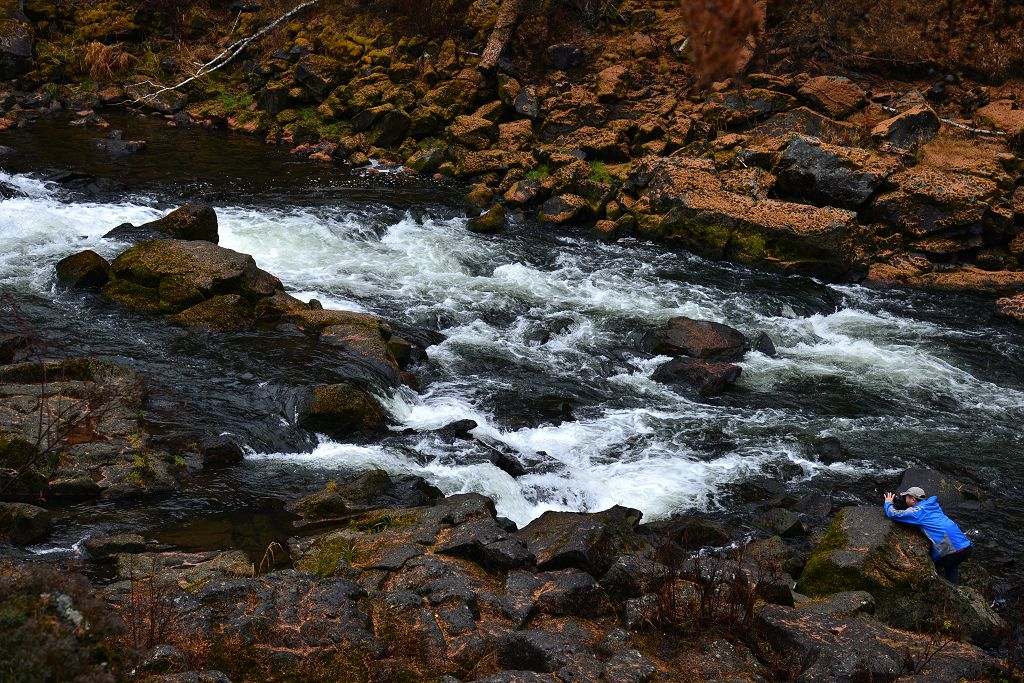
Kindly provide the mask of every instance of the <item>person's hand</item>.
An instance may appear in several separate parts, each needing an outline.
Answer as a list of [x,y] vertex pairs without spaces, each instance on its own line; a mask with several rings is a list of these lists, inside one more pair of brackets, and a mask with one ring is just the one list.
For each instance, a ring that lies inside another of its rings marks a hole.
[[884,502],[890,503],[894,503],[895,494],[892,492],[886,492],[883,497]]

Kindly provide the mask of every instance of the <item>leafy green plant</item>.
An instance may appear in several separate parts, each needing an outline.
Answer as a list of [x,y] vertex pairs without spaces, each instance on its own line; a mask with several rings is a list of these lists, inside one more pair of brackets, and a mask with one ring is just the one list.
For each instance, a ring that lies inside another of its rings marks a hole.
[[550,172],[549,167],[545,164],[541,164],[526,174],[526,178],[529,180],[542,180],[550,176]]

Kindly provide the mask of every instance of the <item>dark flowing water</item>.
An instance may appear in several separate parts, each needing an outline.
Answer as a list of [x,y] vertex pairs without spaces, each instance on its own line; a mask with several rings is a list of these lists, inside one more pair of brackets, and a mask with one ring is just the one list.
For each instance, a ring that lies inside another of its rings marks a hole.
[[[136,503],[83,503],[61,510],[53,540],[36,552],[63,551],[88,534],[137,530],[184,549],[230,545],[259,554],[269,541],[286,537],[292,528],[281,504],[341,473],[373,467],[423,476],[447,493],[478,491],[494,498],[500,513],[523,524],[548,509],[600,510],[616,503],[638,508],[651,520],[692,508],[741,519],[747,509],[734,492],[739,482],[785,470],[803,472],[786,483],[793,492],[828,492],[838,504],[877,503],[908,465],[934,467],[987,490],[994,506],[961,515],[983,561],[1008,587],[1017,580],[1024,544],[1018,531],[1024,520],[1024,330],[991,318],[987,304],[965,297],[823,285],[810,280],[759,273],[630,240],[609,246],[579,233],[521,222],[497,237],[467,233],[455,192],[396,173],[349,173],[336,167],[304,163],[253,140],[197,130],[169,131],[159,122],[125,118],[126,136],[149,140],[146,153],[114,161],[89,150],[88,139],[101,134],[47,121],[0,137],[14,152],[0,158],[0,180],[24,193],[0,202],[0,290],[14,294],[30,322],[67,355],[96,354],[126,363],[146,374],[153,399],[147,416],[159,433],[200,430],[235,435],[249,450],[243,466],[198,477],[180,494]],[[405,389],[383,395],[396,432],[375,443],[338,443],[307,433],[294,425],[294,395],[305,386],[333,381],[351,371],[305,341],[267,332],[199,333],[59,288],[54,283],[53,263],[86,247],[112,258],[126,246],[100,237],[119,222],[144,222],[192,198],[217,206],[223,246],[249,253],[299,298],[318,298],[328,307],[371,311],[405,328],[428,328],[446,335],[415,372],[423,384],[420,395]],[[714,319],[754,336],[767,331],[780,350],[777,358],[748,353],[739,385],[722,397],[703,400],[650,379],[659,362],[635,351],[641,333],[675,315]],[[116,180],[124,185],[91,195],[38,181],[45,168],[60,168]],[[424,431],[464,418],[476,420],[478,441],[446,442]],[[827,465],[819,461],[810,444],[822,436],[836,436],[852,453],[848,461]],[[530,473],[515,480],[491,464],[483,441],[515,454]]]

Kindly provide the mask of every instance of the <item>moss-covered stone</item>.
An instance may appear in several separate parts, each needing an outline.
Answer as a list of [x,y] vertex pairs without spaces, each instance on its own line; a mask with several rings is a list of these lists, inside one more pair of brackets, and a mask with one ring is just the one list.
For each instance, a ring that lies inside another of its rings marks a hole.
[[227,329],[243,327],[252,323],[254,319],[252,305],[240,296],[233,294],[215,296],[188,308],[176,315],[172,316],[172,320],[191,326],[203,324],[216,329]]
[[311,400],[300,418],[300,423],[308,429],[324,433],[336,438],[345,438],[383,429],[385,424],[385,415],[383,409],[371,395],[351,382],[320,386],[314,390]]
[[302,499],[296,507],[299,513],[307,519],[316,520],[342,516],[349,512],[349,507],[344,498],[339,492],[335,482],[330,482],[325,488]]
[[28,545],[44,538],[49,531],[51,522],[50,513],[45,509],[32,505],[21,503],[0,502],[0,540],[7,541],[15,545]]
[[471,219],[467,224],[467,229],[472,232],[482,234],[492,234],[500,231],[504,228],[505,220],[505,208],[500,204],[495,204],[486,212],[480,216]]
[[110,264],[93,250],[86,250],[66,257],[55,265],[57,275],[61,282],[76,288],[101,287],[107,282]]

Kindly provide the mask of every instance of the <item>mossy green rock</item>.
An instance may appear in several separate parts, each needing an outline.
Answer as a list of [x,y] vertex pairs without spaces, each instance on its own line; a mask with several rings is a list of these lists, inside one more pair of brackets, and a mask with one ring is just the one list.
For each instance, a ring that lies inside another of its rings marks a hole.
[[299,513],[305,518],[311,520],[317,520],[341,516],[349,513],[349,507],[333,482],[323,489],[304,498],[296,506]]
[[214,296],[232,294],[252,303],[281,291],[283,287],[276,277],[258,268],[251,256],[237,252],[203,241],[151,240],[128,249],[111,264],[110,281],[103,289],[104,296],[135,310],[151,312],[178,313]]
[[72,287],[78,288],[101,287],[108,281],[109,263],[95,252],[91,250],[86,250],[67,257],[58,262],[55,267],[59,280]]
[[215,296],[191,307],[175,315],[171,319],[190,326],[203,325],[218,329],[227,329],[243,327],[253,323],[253,307],[243,297],[233,294]]
[[505,220],[505,208],[500,204],[496,204],[483,214],[470,220],[467,225],[468,230],[475,233],[488,234],[500,232],[504,228]]
[[21,503],[0,503],[0,540],[4,540],[16,545],[28,545],[45,537],[49,531],[51,522],[50,513],[45,509],[32,505]]
[[845,507],[837,514],[822,540],[810,557],[798,581],[797,591],[812,597],[819,598],[846,591],[865,591],[875,597],[875,617],[894,627],[928,632],[948,621],[957,625],[972,642],[982,645],[993,643],[1004,623],[975,590],[964,586],[954,586],[939,578],[929,554],[929,543],[918,528],[893,522],[886,518],[881,506]]

